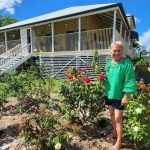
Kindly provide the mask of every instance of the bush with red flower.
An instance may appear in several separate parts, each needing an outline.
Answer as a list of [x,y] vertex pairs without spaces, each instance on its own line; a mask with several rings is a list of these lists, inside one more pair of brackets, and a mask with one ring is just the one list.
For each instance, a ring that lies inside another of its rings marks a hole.
[[100,76],[99,74],[99,79],[102,80],[106,79],[105,78],[105,75],[101,74]]
[[73,77],[72,75],[68,75],[67,77],[70,81],[71,79],[72,81]]
[[90,77],[88,76],[87,67],[83,68],[79,68],[77,69],[70,67],[66,73],[67,74],[65,74],[68,80],[67,84],[63,85],[61,89],[61,94],[63,97],[62,101],[65,107],[64,112],[65,116],[69,118],[77,118],[84,123],[92,120],[103,110],[104,106],[104,86],[105,76],[101,74],[95,78],[94,76]]
[[128,101],[128,103],[127,107],[125,111],[125,117],[124,132],[124,136],[128,137],[130,141],[133,141],[134,143],[135,149],[146,149],[149,147],[150,147],[150,111],[150,85],[144,85],[143,80],[139,82],[137,82],[137,91],[136,93],[131,95]]

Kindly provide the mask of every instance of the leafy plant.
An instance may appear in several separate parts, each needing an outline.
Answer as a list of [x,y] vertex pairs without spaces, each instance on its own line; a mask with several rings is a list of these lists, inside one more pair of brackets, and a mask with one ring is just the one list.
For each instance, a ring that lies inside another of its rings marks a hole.
[[99,74],[100,72],[100,64],[98,54],[98,52],[95,48],[94,52],[93,59],[91,63],[91,67],[94,68],[95,73]]
[[106,76],[102,75],[97,76],[95,80],[93,82],[87,75],[86,69],[77,69],[70,67],[66,73],[67,79],[68,77],[69,82],[68,82],[62,86],[60,94],[63,96],[62,101],[62,102],[64,105],[64,114],[69,118],[77,118],[83,122],[81,123],[84,123],[92,120],[103,110],[104,106],[104,81],[105,77]]
[[150,92],[150,86],[146,86],[145,84],[140,81],[141,82],[137,82],[137,92],[130,97],[128,105],[126,110],[125,111],[125,122],[124,135],[128,137],[130,140],[134,141],[136,147],[140,147],[141,148],[145,147],[149,145],[150,146],[150,125],[150,95],[149,90]]
[[138,60],[135,65],[135,66],[146,65],[148,66],[148,61],[147,60],[142,58],[143,59]]
[[79,130],[80,129],[79,127],[71,126],[69,122],[68,121],[61,118],[61,114],[60,113],[56,111],[52,111],[47,107],[48,105],[40,103],[38,108],[38,112],[27,117],[22,117],[20,127],[22,131],[20,134],[20,136],[26,137],[25,138],[26,145],[29,145],[33,147],[38,150],[52,149],[60,149],[63,147],[64,149],[67,144]]

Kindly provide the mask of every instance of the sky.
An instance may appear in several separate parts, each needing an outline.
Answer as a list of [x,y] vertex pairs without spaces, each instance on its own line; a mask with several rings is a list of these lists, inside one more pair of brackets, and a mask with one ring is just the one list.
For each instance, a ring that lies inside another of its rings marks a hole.
[[135,31],[138,32],[139,36],[139,43],[146,47],[149,52],[150,50],[150,15],[149,17],[150,9],[150,0],[101,0],[0,0],[0,14],[2,15],[6,15],[15,18],[19,19],[20,21],[34,17],[48,13],[52,12],[69,7],[76,6],[88,5],[97,4],[116,3],[120,2],[122,3],[125,10],[125,13],[129,15],[134,15],[136,23],[136,26]]

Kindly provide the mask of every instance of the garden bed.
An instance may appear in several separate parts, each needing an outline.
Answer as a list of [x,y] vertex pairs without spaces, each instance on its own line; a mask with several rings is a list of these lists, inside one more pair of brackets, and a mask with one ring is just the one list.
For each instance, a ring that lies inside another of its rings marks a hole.
[[[112,145],[112,143],[109,143],[106,138],[107,136],[111,131],[111,126],[107,120],[105,127],[100,127],[98,123],[96,122],[92,124],[85,126],[82,127],[80,133],[76,136],[73,139],[70,143],[67,149],[68,150],[89,150],[87,149],[94,150],[108,150]],[[22,141],[23,140],[18,138],[19,131],[20,133],[18,126],[21,120],[22,115],[23,116],[25,116],[28,114],[24,114],[16,113],[16,107],[18,104],[15,98],[11,98],[6,104],[5,110],[4,110],[2,118],[0,120],[0,148],[1,150],[2,146],[7,149],[8,146],[10,149],[14,149],[16,146],[21,149],[22,149],[23,146],[20,146],[20,141]],[[129,145],[124,139],[123,144],[123,149],[121,150],[130,150],[132,149],[131,145]],[[103,112],[103,115],[109,119],[109,115],[108,111],[104,111],[106,112]],[[58,98],[57,94],[50,94],[55,97],[53,98]]]

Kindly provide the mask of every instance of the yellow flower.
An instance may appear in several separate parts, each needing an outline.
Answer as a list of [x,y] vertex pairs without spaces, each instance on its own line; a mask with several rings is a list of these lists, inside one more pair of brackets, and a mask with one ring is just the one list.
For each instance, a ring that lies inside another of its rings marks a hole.
[[55,146],[55,150],[60,150],[61,148],[61,144],[59,143],[58,142]]
[[67,132],[69,133],[67,134],[69,139],[70,139],[74,136],[71,132]]

